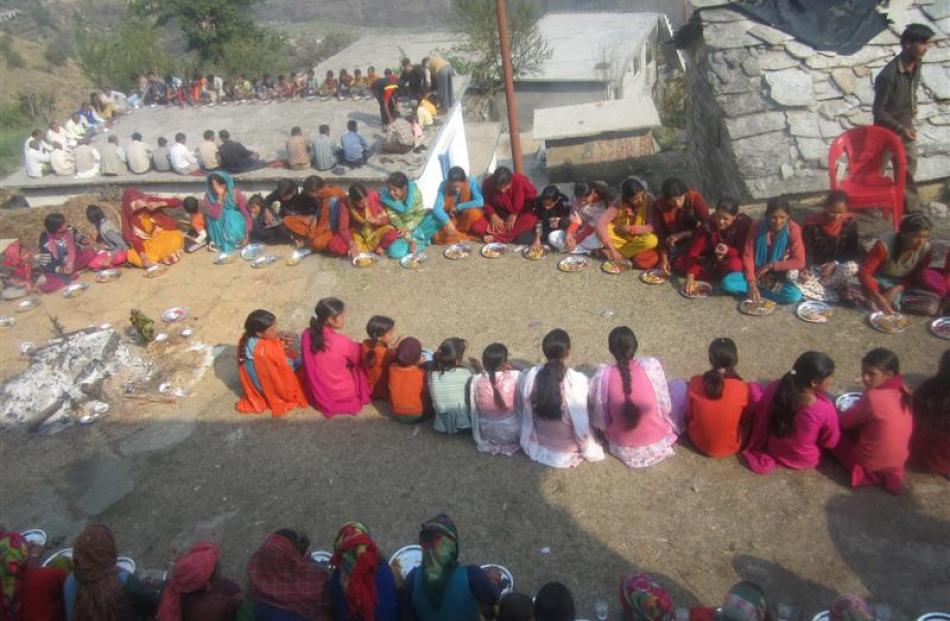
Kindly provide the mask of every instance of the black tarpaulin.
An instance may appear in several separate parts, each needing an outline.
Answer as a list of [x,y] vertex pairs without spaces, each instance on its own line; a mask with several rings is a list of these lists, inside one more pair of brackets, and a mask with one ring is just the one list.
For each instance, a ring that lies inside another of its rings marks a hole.
[[819,50],[835,52],[844,55],[853,55],[887,27],[887,20],[876,8],[883,3],[879,0],[745,0],[730,4],[729,7],[795,37],[799,41]]

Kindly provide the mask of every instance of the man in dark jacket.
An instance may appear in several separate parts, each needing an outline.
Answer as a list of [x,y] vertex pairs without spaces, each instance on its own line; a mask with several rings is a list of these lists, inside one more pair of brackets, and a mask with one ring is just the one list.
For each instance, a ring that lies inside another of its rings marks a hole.
[[905,213],[919,211],[919,199],[914,175],[916,171],[917,159],[916,134],[914,123],[917,107],[917,88],[920,81],[921,63],[935,31],[923,24],[909,24],[900,37],[901,52],[881,70],[874,82],[875,96],[873,107],[874,124],[890,129],[900,136],[904,144],[907,162],[905,196]]
[[219,130],[219,136],[221,143],[219,149],[220,167],[230,173],[240,173],[255,170],[266,167],[267,163],[261,160],[258,153],[249,151],[244,145],[237,141],[231,140],[228,130]]

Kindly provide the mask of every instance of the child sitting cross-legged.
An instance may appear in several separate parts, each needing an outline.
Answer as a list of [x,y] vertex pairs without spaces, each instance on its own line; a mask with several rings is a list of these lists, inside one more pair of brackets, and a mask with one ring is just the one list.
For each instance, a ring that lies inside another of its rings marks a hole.
[[370,318],[366,327],[366,331],[369,338],[364,340],[361,345],[362,363],[365,370],[373,399],[385,399],[387,395],[387,383],[388,369],[397,354],[394,348],[396,341],[394,320],[388,317],[376,315]]
[[206,228],[205,216],[200,212],[198,200],[190,196],[184,199],[182,203],[183,208],[189,217],[190,226],[185,236],[185,252],[192,253],[209,244]]
[[426,382],[425,360],[420,341],[413,337],[402,338],[396,349],[396,355],[387,372],[388,398],[391,414],[396,421],[407,423],[413,423],[422,420],[431,409]]
[[913,426],[910,391],[904,384],[897,355],[886,348],[875,348],[868,352],[861,360],[861,377],[866,389],[861,399],[841,415],[839,420],[842,436],[833,453],[849,473],[852,486],[880,485],[890,492],[896,494],[903,492],[904,467],[909,455],[909,447]]
[[252,229],[250,233],[250,242],[259,243],[270,245],[277,244],[289,244],[293,242],[292,235],[281,225],[282,221],[273,207],[266,205],[263,197],[259,194],[255,194],[248,201],[248,208],[252,221]]
[[439,432],[454,434],[472,428],[468,402],[469,384],[473,376],[473,371],[464,365],[464,357],[467,346],[466,340],[454,337],[444,340],[433,356],[433,363],[427,378],[429,390],[435,414],[434,429]]
[[240,413],[262,413],[270,408],[273,417],[280,417],[290,410],[308,405],[295,369],[300,365],[298,352],[294,351],[289,338],[285,339],[277,332],[275,316],[267,310],[259,309],[249,313],[244,325],[244,331],[238,344],[237,357],[240,382],[244,391],[244,396],[234,407]]

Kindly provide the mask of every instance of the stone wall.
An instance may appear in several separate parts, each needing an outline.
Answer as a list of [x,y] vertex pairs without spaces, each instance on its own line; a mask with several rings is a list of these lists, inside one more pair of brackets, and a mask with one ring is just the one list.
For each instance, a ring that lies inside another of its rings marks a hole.
[[591,137],[585,137],[562,139],[550,139],[545,142],[546,152],[546,168],[549,179],[555,183],[568,183],[582,178],[593,179],[622,179],[630,174],[627,164],[640,158],[654,155],[654,141],[649,129],[623,132],[610,132]]
[[925,59],[918,99],[917,125],[919,157],[917,180],[928,181],[950,178],[950,37],[950,3],[931,0],[914,0],[898,14],[890,15],[894,23],[853,56],[843,56],[828,52],[818,52],[785,33],[750,20],[716,0],[692,0],[703,26],[703,37],[690,47],[686,73],[687,142],[689,156],[706,193],[714,197],[730,194],[743,200],[764,199],[781,194],[807,194],[828,189],[827,156],[831,140],[849,128],[872,123],[873,77],[899,51],[898,34],[908,22],[928,23],[938,34]]

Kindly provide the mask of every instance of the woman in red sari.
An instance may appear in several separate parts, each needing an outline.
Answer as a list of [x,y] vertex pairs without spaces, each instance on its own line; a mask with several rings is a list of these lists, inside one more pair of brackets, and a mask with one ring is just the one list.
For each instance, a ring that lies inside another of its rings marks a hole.
[[146,195],[137,189],[131,188],[124,191],[122,195],[122,236],[130,246],[126,260],[132,265],[147,268],[159,263],[170,265],[178,262],[182,255],[184,244],[184,234],[178,228],[176,221],[163,210],[167,208],[179,208],[182,202],[176,198],[164,198]]
[[538,220],[532,208],[538,191],[526,176],[516,173],[505,167],[498,167],[483,183],[484,208],[485,218],[474,222],[469,229],[471,233],[483,237],[486,242],[494,242],[511,243],[520,235],[532,229]]
[[673,271],[682,274],[688,270],[687,250],[695,236],[709,220],[709,213],[702,195],[696,190],[690,190],[682,180],[673,177],[665,180],[662,185],[662,198],[655,203],[654,226],[660,239],[659,251],[660,257],[659,268],[669,275]]
[[738,202],[730,197],[723,197],[717,204],[716,208],[707,225],[697,230],[684,256],[687,263],[687,277],[685,287],[687,294],[693,294],[697,281],[717,282],[732,272],[743,272],[742,257],[751,222],[749,217],[739,212]]

